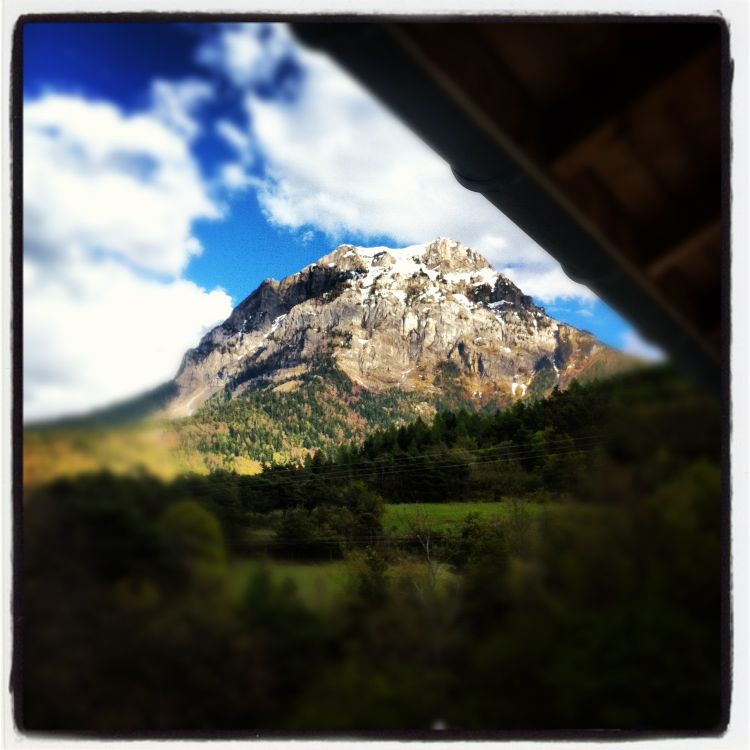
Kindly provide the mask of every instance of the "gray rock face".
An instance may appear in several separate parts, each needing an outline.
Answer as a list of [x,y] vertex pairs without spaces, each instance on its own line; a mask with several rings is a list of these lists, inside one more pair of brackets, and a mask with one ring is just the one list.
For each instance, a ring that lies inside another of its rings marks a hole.
[[351,379],[374,392],[394,387],[435,392],[439,387],[439,375],[447,363],[477,400],[524,398],[529,385],[544,371],[547,381],[564,386],[594,361],[611,352],[589,334],[552,319],[508,279],[495,271],[481,255],[453,240],[441,238],[430,243],[404,248],[364,248],[343,244],[314,264],[279,282],[267,279],[236,308],[228,319],[207,334],[196,348],[187,352],[175,380],[180,391],[170,410],[173,415],[188,415],[214,393],[229,385],[235,393],[260,382],[274,383],[302,374],[316,359],[331,358]]

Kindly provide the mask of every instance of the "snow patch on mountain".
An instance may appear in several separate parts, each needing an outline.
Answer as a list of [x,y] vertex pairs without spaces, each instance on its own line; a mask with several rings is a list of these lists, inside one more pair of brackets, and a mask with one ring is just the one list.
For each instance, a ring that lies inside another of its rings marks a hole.
[[328,357],[360,386],[376,391],[395,387],[437,393],[441,387],[440,374],[446,364],[465,386],[468,394],[477,393],[496,402],[527,397],[543,361],[552,362],[557,381],[561,388],[596,360],[610,361],[610,352],[589,334],[552,319],[503,274],[493,269],[484,257],[453,239],[440,238],[432,242],[400,248],[341,245],[326,256],[281,281],[267,280],[237,307],[226,321],[208,333],[196,348],[186,354],[176,380],[180,393],[174,404],[174,414],[187,412],[224,387],[234,388],[233,383],[272,382],[286,372]]

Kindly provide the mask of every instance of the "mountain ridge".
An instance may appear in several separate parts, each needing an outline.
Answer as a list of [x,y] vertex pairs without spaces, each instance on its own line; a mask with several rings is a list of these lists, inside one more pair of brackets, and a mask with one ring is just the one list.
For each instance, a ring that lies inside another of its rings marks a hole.
[[254,387],[290,387],[317,362],[329,359],[358,386],[379,393],[393,388],[435,395],[441,388],[439,377],[445,366],[453,367],[462,387],[479,406],[508,404],[526,397],[533,383],[537,392],[566,387],[574,378],[585,378],[594,370],[606,372],[619,369],[628,358],[603,344],[590,334],[552,318],[508,278],[494,270],[481,254],[453,239],[443,237],[426,243],[400,248],[340,245],[323,257],[282,280],[266,279],[234,309],[229,317],[204,336],[197,346],[186,353],[174,381],[179,391],[166,412],[173,417],[189,416],[215,394],[226,390],[233,398]]
[[[141,463],[158,472],[177,473],[184,471],[253,473],[268,465],[298,463],[317,453],[330,458],[343,446],[358,445],[375,430],[391,429],[421,419],[427,423],[443,411],[495,412],[519,401],[535,401],[574,382],[602,378],[634,365],[637,361],[609,348],[588,333],[554,319],[476,252],[446,237],[432,242],[403,248],[361,248],[346,243],[282,281],[266,280],[185,354],[177,376],[159,388],[103,410],[55,424],[38,425],[27,434],[24,470],[30,481],[98,461],[121,472]],[[50,464],[48,447],[54,443],[59,458]],[[88,427],[111,428],[107,438],[102,430],[86,433]]]

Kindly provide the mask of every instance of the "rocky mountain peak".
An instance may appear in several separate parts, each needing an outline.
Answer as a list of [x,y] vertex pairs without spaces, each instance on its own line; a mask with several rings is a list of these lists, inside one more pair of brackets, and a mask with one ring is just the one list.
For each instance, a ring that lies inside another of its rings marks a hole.
[[186,354],[176,380],[180,393],[173,412],[188,414],[214,393],[227,387],[232,394],[248,388],[285,386],[322,359],[333,363],[358,385],[375,392],[395,388],[436,394],[442,386],[441,374],[447,366],[479,404],[509,402],[539,388],[562,387],[597,358],[597,353],[610,351],[588,334],[551,318],[506,277],[495,271],[481,254],[450,238],[439,238],[431,242],[402,248],[364,247],[344,243],[324,257],[279,282],[268,279],[235,309],[230,317]]
[[440,238],[428,244],[420,258],[421,262],[428,268],[444,273],[480,271],[484,269],[491,269],[489,262],[480,254],[456,241],[449,238]]
[[464,273],[474,271],[479,272],[485,269],[491,269],[491,265],[482,255],[468,247],[450,238],[441,237],[429,243],[413,245],[401,248],[379,247],[361,247],[349,244],[342,244],[333,251],[309,266],[305,271],[315,267],[336,268],[340,271],[364,271],[372,267],[387,268],[395,265],[400,261],[404,264],[412,264],[416,267],[410,270],[432,270],[442,273]]
[[308,271],[314,268],[335,268],[341,271],[365,271],[370,264],[370,257],[360,254],[358,247],[348,244],[341,244],[330,253],[324,256],[314,263],[302,270]]

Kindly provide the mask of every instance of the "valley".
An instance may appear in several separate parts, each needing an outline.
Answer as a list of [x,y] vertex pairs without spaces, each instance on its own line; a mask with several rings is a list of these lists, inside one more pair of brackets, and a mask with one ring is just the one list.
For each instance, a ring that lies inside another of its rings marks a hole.
[[[92,727],[97,731],[140,729],[326,730],[429,729],[438,721],[457,729],[599,726],[668,728],[678,718],[699,729],[713,725],[719,706],[718,678],[720,541],[719,409],[712,398],[698,392],[667,367],[642,369],[494,411],[445,410],[367,432],[365,437],[290,463],[267,464],[255,475],[219,470],[158,476],[148,470],[76,474],[27,487],[25,502],[25,643],[29,644],[24,692],[28,726]],[[150,666],[133,681],[109,681],[134,663]],[[640,689],[612,701],[625,671]],[[682,687],[671,703],[662,702],[662,680]],[[82,690],[82,676],[96,691]]]

